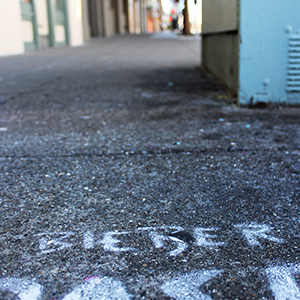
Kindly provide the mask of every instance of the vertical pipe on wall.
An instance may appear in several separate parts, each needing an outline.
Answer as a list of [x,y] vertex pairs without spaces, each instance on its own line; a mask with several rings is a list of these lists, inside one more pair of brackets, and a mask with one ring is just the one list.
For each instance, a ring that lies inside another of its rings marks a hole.
[[33,31],[34,39],[36,47],[36,49],[40,49],[41,48],[39,35],[38,32],[38,31],[37,14],[35,2],[35,0],[32,0],[33,19],[32,21],[33,23]]
[[120,23],[121,25],[120,14],[120,9],[121,9],[120,5],[120,1],[118,0],[114,0],[115,2],[114,1],[115,13],[115,19],[116,33],[121,34],[121,30],[120,27],[121,29]]
[[69,26],[68,17],[68,10],[67,1],[69,0],[63,0],[63,5],[65,21],[64,23],[66,24],[64,24],[65,30],[65,39],[66,45],[69,45],[70,43]]
[[54,13],[54,9],[52,0],[47,0],[48,19],[49,29],[49,42],[50,46],[54,47],[56,46],[55,37],[55,30]]
[[98,27],[98,36],[105,36],[106,34],[106,30],[104,20],[104,0],[97,0],[97,4],[96,6],[97,8],[96,15]]
[[106,13],[105,0],[99,0],[100,2],[99,8],[101,9],[101,13],[102,29],[102,34],[103,36],[107,36],[108,34],[107,25],[106,27],[107,21]]

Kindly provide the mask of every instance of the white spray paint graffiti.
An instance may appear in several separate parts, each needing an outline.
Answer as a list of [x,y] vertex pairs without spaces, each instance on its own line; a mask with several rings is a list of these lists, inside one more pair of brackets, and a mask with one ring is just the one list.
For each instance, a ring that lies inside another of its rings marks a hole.
[[94,277],[87,280],[87,282],[77,287],[69,294],[62,299],[65,300],[90,300],[109,299],[113,299],[128,300],[132,298],[126,291],[122,283],[118,280],[108,277]]
[[[98,276],[85,278],[86,282],[78,286],[70,293],[63,298],[63,300],[85,300],[108,299],[115,299],[128,300],[132,298],[132,295],[128,294],[122,282],[116,279],[109,277],[99,277]],[[178,300],[192,299],[203,300],[211,300],[211,297],[201,292],[200,286],[223,272],[223,270],[216,270],[202,270],[182,275],[172,280],[168,281],[161,286],[162,291],[167,295]],[[294,264],[296,265],[268,267],[265,271],[275,298],[275,300],[296,300],[300,298],[300,291],[292,274],[300,274],[300,264]],[[41,299],[43,288],[40,284],[19,278],[12,277],[0,278],[0,290],[10,292],[16,294],[20,300],[36,300]]]
[[[43,233],[35,235],[38,236],[46,236],[42,238],[41,238],[39,242],[39,247],[41,251],[42,249],[42,254],[45,254],[53,252],[62,250],[73,246],[71,245],[73,244],[63,241],[64,240],[75,234],[72,232],[59,232],[55,233],[53,232],[47,233]],[[57,238],[51,238],[54,236],[61,236]]]
[[175,245],[176,243],[176,249],[173,250],[167,253],[171,256],[176,256],[186,250],[188,246],[188,244],[181,240],[175,237],[170,236],[166,236],[156,233],[158,232],[152,231],[149,234],[149,236],[153,242],[155,247],[157,248],[161,248],[164,247],[164,241],[172,241]]
[[158,234],[157,232],[153,231],[152,230],[149,234],[150,237],[153,242],[154,246],[157,248],[162,248],[164,246],[164,242],[162,241],[167,240],[169,239],[166,236]]
[[196,244],[201,247],[215,247],[225,245],[225,243],[223,242],[212,242],[211,239],[218,237],[215,235],[204,233],[207,231],[215,231],[219,229],[215,228],[195,228],[194,231],[194,236],[196,240]]
[[278,267],[274,267],[266,269],[266,273],[270,283],[270,286],[274,294],[275,300],[300,300],[300,291],[295,280],[292,276],[292,274],[300,274],[300,264],[296,265]]
[[108,232],[104,234],[104,238],[98,243],[104,244],[103,245],[104,250],[114,252],[124,252],[137,250],[135,248],[131,247],[117,247],[117,246],[121,241],[115,238],[114,239],[114,235],[126,235],[130,233],[128,232]]
[[[131,247],[120,246],[123,242],[121,236],[133,235],[139,232],[145,232],[156,248],[169,247],[169,248],[174,247],[176,248],[166,253],[170,256],[176,256],[185,251],[188,247],[188,243],[179,238],[174,234],[174,230],[178,232],[183,232],[184,228],[177,226],[162,226],[158,227],[143,227],[130,231],[125,231],[121,232],[115,231],[104,232],[101,240],[95,241],[95,237],[93,231],[88,231],[83,234],[83,240],[82,245],[84,249],[88,250],[101,245],[105,251],[116,252],[142,251],[142,249],[138,249]],[[41,237],[39,241],[39,249],[41,250],[41,254],[45,254],[57,251],[60,251],[73,246],[67,239],[75,234],[72,232],[48,232],[35,235]],[[285,240],[267,234],[271,231],[270,227],[264,224],[255,224],[243,224],[235,225],[234,227],[240,230],[246,239],[250,246],[257,246],[261,245],[259,240],[264,239],[277,243],[283,243]],[[214,227],[206,228],[197,227],[192,230],[191,236],[192,234],[195,239],[196,245],[200,247],[214,247],[226,245],[225,243],[220,241],[214,241],[218,236],[209,232],[217,231],[219,229]]]
[[260,244],[261,243],[257,240],[260,239],[265,239],[274,242],[279,243],[283,243],[284,241],[283,239],[277,238],[266,234],[270,232],[270,227],[264,224],[257,224],[251,223],[253,224],[243,224],[235,225],[235,227],[242,231],[243,234],[251,246],[259,246]]
[[0,290],[5,291],[7,291],[16,294],[19,298],[21,300],[36,300],[40,299],[42,292],[42,286],[37,283],[28,281],[28,280],[23,279],[19,278],[10,277],[6,278],[1,278],[0,281]]
[[140,227],[135,230],[138,231],[145,231],[166,230],[175,230],[180,231],[184,230],[184,228],[180,226],[158,226],[156,227]]
[[168,238],[174,243],[177,245],[177,248],[169,252],[169,255],[172,256],[176,256],[183,252],[184,251],[188,248],[188,244],[185,242],[175,237],[169,236]]
[[163,292],[169,296],[174,298],[178,300],[192,299],[203,300],[211,300],[211,297],[202,293],[199,288],[202,284],[206,282],[222,272],[223,271],[217,270],[204,270],[196,272],[189,274],[185,274],[175,279],[165,283],[162,287]]
[[89,232],[84,233],[83,241],[83,245],[84,249],[88,250],[89,249],[93,248],[95,243],[94,240],[94,233],[91,231],[87,231]]

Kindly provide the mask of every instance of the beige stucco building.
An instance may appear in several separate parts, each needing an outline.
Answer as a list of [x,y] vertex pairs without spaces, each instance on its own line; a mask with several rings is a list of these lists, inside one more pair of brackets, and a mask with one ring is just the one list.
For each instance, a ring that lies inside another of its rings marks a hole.
[[118,34],[126,34],[124,33],[138,34],[147,32],[147,0],[8,0],[0,0],[0,56],[19,54],[32,50],[36,50],[51,47],[57,47],[65,45],[74,46],[80,45],[85,41],[93,37],[101,36],[108,37]]

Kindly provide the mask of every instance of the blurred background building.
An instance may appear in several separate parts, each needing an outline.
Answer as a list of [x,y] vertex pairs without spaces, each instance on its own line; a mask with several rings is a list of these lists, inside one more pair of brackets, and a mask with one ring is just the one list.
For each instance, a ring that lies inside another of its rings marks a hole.
[[[147,0],[8,0],[0,0],[0,56],[24,53],[26,51],[41,49],[49,47],[57,47],[65,45],[76,46],[91,38],[100,36],[109,37],[118,34],[122,34],[129,33],[134,34],[147,33],[149,25],[148,15],[151,10],[151,3],[147,5]],[[157,21],[153,20],[153,24],[158,28]],[[158,19],[156,11],[153,16]]]
[[[109,37],[118,34],[139,34],[150,33],[168,29],[177,29],[179,34],[182,29],[183,25],[182,11],[184,7],[184,0],[0,0],[0,56],[7,55],[20,54],[26,51],[35,50],[51,47],[57,47],[66,45],[73,46],[81,45],[84,41],[88,40],[92,37]],[[195,5],[194,0],[189,0],[189,5],[191,28],[191,33],[199,33],[201,29],[201,1]],[[177,18],[176,26],[174,27],[174,17]]]

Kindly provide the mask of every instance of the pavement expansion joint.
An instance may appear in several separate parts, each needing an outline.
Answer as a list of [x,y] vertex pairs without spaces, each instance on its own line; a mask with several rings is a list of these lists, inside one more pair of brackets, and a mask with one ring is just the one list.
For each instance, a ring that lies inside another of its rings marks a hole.
[[143,150],[141,151],[136,151],[128,150],[130,151],[123,150],[119,152],[109,153],[71,153],[73,154],[43,155],[42,154],[36,155],[1,155],[0,159],[27,158],[34,158],[38,157],[43,158],[57,158],[61,157],[64,158],[87,157],[103,157],[130,156],[134,156],[153,155],[151,156],[162,155],[184,154],[188,155],[209,153],[220,154],[228,152],[237,153],[250,152],[254,154],[259,153],[271,153],[278,152],[276,153],[284,152],[282,153],[291,152],[295,149],[261,149],[237,148],[233,148],[229,147],[225,149],[219,148],[210,148],[204,149],[192,148],[186,149],[176,148],[160,149],[148,151]]

